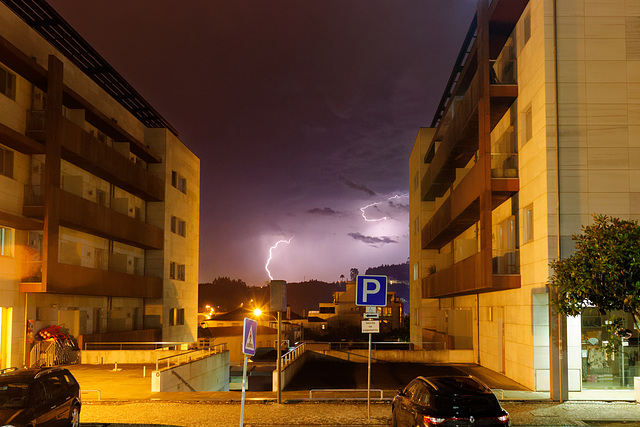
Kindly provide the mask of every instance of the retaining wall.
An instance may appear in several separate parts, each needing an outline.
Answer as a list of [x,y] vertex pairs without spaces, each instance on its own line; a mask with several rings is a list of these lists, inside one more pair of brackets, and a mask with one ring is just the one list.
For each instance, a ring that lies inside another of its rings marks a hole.
[[[309,350],[305,351],[282,370],[281,375],[281,390],[285,388],[289,383],[302,368],[306,362],[309,356]],[[272,390],[277,392],[277,371],[274,369],[272,377]]]
[[81,364],[112,364],[117,363],[124,364],[131,363],[129,364],[156,363],[157,359],[184,353],[184,350],[165,350],[160,349],[156,350],[83,350],[80,352]]
[[152,373],[152,392],[162,392],[191,391],[203,392],[210,391],[229,391],[229,381],[230,355],[229,351],[223,351],[203,358],[179,365],[161,369]]

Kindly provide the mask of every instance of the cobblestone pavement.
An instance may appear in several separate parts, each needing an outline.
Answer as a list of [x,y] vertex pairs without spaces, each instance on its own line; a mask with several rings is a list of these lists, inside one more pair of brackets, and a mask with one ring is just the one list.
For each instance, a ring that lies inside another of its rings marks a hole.
[[[114,402],[108,403],[86,402],[82,409],[82,427],[148,426],[220,427],[239,426],[241,406],[237,401],[232,403],[203,401],[176,402],[158,401],[140,401],[136,402]],[[270,402],[265,403],[247,402],[245,406],[244,427],[302,426],[390,426],[391,406],[389,402],[371,404],[371,419],[368,419],[366,402],[351,403],[323,402],[306,402],[278,404]],[[640,404],[624,402],[567,402],[562,404],[546,402],[502,402],[503,407],[510,412],[513,426],[597,426],[620,427],[640,426]]]

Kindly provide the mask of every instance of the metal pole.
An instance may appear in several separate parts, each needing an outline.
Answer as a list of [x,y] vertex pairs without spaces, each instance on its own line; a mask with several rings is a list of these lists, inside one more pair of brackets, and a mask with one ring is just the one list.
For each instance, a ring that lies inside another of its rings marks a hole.
[[277,328],[277,371],[277,379],[276,383],[277,389],[277,404],[282,404],[281,397],[281,340],[280,342],[281,336],[281,313],[279,309],[277,312],[277,319],[278,323]]
[[370,402],[371,379],[371,351],[372,335],[373,334],[369,333],[368,352],[368,379],[367,396],[367,400],[368,406],[367,404],[368,412],[368,419],[371,419]]
[[247,372],[247,361],[248,357],[245,353],[244,358],[244,366],[243,373],[242,388],[241,409],[240,427],[243,427],[244,405],[245,405],[245,395]]

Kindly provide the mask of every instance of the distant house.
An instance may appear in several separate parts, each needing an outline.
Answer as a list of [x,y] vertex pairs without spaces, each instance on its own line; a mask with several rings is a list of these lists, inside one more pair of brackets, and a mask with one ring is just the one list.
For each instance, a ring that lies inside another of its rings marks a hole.
[[[328,326],[332,328],[359,327],[364,316],[365,307],[356,305],[356,282],[347,282],[345,291],[333,292],[333,301],[329,303],[320,303],[318,311],[309,312],[309,319],[313,316],[326,322]],[[387,292],[387,305],[384,307],[377,307],[381,323],[381,332],[387,332],[401,327],[403,315],[403,302],[397,297],[395,292]]]

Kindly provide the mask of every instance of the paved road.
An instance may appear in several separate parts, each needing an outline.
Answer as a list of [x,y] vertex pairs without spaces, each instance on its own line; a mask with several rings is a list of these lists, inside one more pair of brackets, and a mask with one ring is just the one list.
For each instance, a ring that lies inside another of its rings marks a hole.
[[[151,426],[218,427],[239,426],[241,405],[237,403],[143,401],[124,403],[85,403],[82,409],[82,427]],[[371,419],[367,419],[367,403],[304,402],[279,405],[275,403],[249,403],[245,404],[244,426],[259,427],[294,426],[386,426],[390,424],[391,407],[389,403],[371,403]],[[640,405],[632,403],[580,402],[571,402],[562,404],[543,402],[503,402],[503,406],[510,412],[513,426],[597,426],[620,427],[640,426]]]

